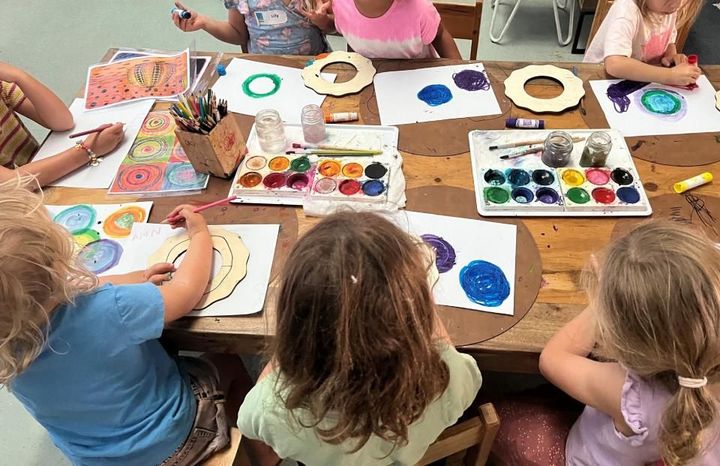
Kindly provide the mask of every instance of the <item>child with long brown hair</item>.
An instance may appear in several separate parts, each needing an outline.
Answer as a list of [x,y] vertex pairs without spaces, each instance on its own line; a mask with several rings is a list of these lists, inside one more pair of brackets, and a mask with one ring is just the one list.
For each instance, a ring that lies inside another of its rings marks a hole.
[[350,465],[415,464],[443,430],[454,423],[473,400],[481,384],[480,373],[473,358],[456,352],[436,312],[428,277],[434,262],[426,247],[384,218],[375,214],[346,212],[332,215],[324,219],[299,240],[285,265],[277,303],[278,315],[270,362],[257,384],[248,394],[238,414],[238,426],[245,437],[258,440],[272,448],[271,457],[289,458],[311,465]]
[[678,53],[676,45],[677,32],[679,28],[694,21],[704,3],[702,0],[615,0],[586,51],[584,61],[591,63],[604,63],[605,71],[616,78],[681,86],[694,84],[702,72],[697,65],[688,63],[687,56]]
[[[720,249],[700,233],[675,223],[652,222],[642,225],[610,246],[588,274],[589,307],[559,331],[548,343],[540,358],[540,369],[549,380],[572,397],[587,405],[568,435],[565,451],[567,465],[603,464],[643,465],[662,459],[667,466],[691,464],[720,465],[720,448],[717,424],[720,365]],[[597,344],[597,353],[617,362],[599,362],[588,357]]]
[[[153,265],[148,270],[99,279],[79,264],[73,239],[64,228],[52,221],[39,196],[29,190],[38,187],[34,179],[18,179],[0,184],[0,384],[8,387],[35,419],[47,429],[54,442],[74,464],[91,465],[156,464],[186,466],[197,464],[228,443],[228,428],[223,407],[223,388],[227,389],[237,371],[220,371],[208,361],[186,360],[180,365],[163,350],[158,340],[165,324],[190,312],[203,295],[211,272],[212,242],[204,219],[187,205],[179,206],[170,215],[173,227],[186,227],[190,245],[179,268],[167,263]],[[168,282],[168,272],[175,272]]]

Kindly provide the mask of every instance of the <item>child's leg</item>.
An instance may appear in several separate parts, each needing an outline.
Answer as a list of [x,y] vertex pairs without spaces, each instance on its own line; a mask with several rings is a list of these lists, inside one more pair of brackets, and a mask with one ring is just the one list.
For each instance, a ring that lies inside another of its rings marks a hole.
[[236,355],[229,354],[207,353],[200,357],[214,365],[218,372],[220,388],[225,395],[225,409],[227,416],[228,425],[233,426],[237,425],[237,415],[240,407],[246,395],[254,385],[240,357]]

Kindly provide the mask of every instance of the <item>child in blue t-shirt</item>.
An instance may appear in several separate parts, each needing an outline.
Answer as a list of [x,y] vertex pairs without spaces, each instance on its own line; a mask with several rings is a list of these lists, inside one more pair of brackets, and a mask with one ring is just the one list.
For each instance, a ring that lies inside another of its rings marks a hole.
[[35,419],[47,429],[54,442],[75,465],[149,465],[153,464],[194,465],[229,443],[219,374],[213,365],[198,359],[180,365],[162,349],[159,341],[164,325],[187,314],[201,298],[209,280],[212,258],[212,242],[204,219],[189,206],[178,206],[170,216],[179,215],[172,228],[185,227],[190,238],[189,246],[181,266],[176,269],[172,264],[155,264],[147,270],[99,279],[77,264],[74,241],[65,229],[52,221],[29,181],[18,179],[0,184],[0,364],[0,384],[8,387]]
[[292,55],[317,55],[331,50],[322,32],[300,12],[309,9],[304,3],[310,0],[223,0],[228,12],[228,21],[220,21],[187,9],[179,2],[175,2],[176,8],[190,12],[190,18],[186,19],[181,18],[177,9],[171,14],[174,24],[180,29],[186,32],[205,30],[219,40],[242,46],[242,51],[257,54]]

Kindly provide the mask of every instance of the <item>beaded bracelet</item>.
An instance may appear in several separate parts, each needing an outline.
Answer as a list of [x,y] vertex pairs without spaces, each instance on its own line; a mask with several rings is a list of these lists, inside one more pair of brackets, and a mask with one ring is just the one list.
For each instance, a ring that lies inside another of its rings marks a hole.
[[75,147],[86,151],[89,159],[88,165],[92,167],[99,165],[101,159],[98,158],[97,154],[94,153],[83,141],[76,143]]

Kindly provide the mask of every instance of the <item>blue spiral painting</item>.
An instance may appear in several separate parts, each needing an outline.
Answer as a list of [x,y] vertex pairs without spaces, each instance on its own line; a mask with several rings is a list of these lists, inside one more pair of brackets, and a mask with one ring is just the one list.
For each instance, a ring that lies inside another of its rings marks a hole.
[[459,276],[460,284],[469,299],[475,303],[483,306],[492,307],[498,307],[510,296],[510,285],[502,269],[493,263],[481,260],[474,260],[461,269]]

